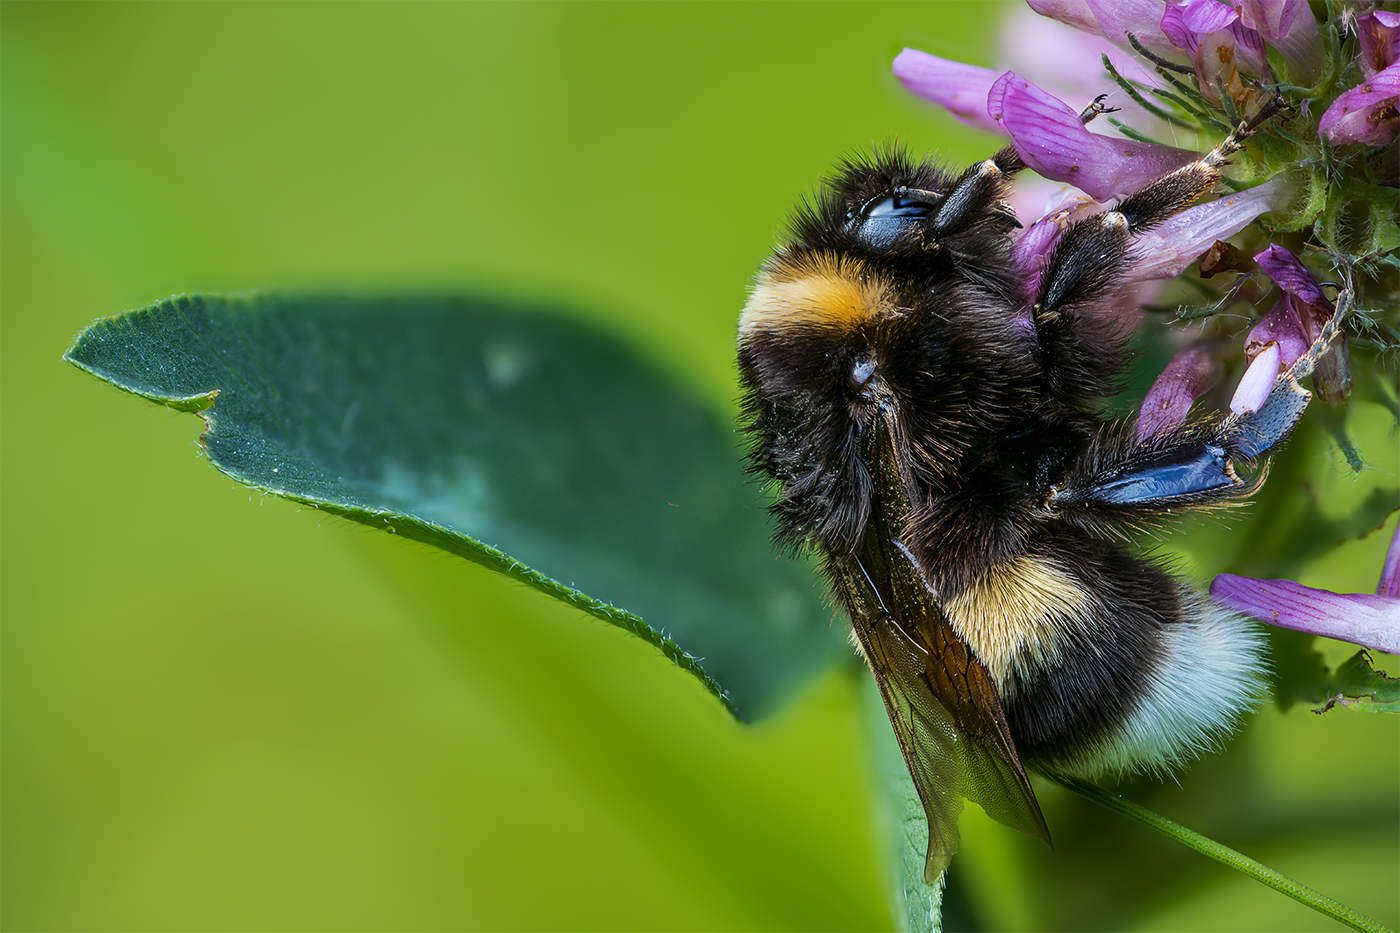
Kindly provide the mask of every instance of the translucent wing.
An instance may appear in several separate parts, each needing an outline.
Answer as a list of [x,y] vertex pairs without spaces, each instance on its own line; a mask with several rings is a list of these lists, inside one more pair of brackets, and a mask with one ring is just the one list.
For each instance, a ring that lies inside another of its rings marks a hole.
[[1049,835],[1033,791],[1015,749],[996,687],[988,672],[953,629],[912,554],[899,539],[908,510],[901,469],[886,426],[867,448],[875,494],[865,536],[850,556],[830,558],[827,570],[853,622],[855,633],[880,690],[901,750],[921,799],[930,828],[924,879],[933,883],[947,866],[958,846],[957,821],[965,798],[976,802],[995,820],[1050,843]]
[[[995,687],[983,665],[969,651],[923,588],[923,598],[887,598],[900,590],[877,584],[882,575],[869,569],[863,559],[853,558],[849,573],[836,573],[859,640],[878,685],[905,760],[919,794],[930,828],[925,878],[932,883],[947,866],[958,847],[957,823],[965,797],[975,802],[997,821],[1049,842],[1049,835],[1037,802],[1015,750]],[[900,544],[893,543],[910,572],[918,573]]]

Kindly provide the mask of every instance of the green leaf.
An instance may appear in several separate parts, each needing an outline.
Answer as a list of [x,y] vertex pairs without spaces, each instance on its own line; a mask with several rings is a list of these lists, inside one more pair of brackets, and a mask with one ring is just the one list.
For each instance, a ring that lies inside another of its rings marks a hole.
[[1321,713],[1339,705],[1370,712],[1400,713],[1400,679],[1390,677],[1383,671],[1375,671],[1369,652],[1361,650],[1344,661],[1332,674],[1328,692],[1332,693],[1324,707],[1315,711]]
[[863,716],[875,790],[877,821],[883,832],[887,857],[892,865],[891,878],[894,889],[890,897],[907,933],[940,933],[943,927],[942,905],[946,882],[946,872],[933,886],[924,881],[929,829],[926,814],[914,783],[889,723],[888,715],[874,678],[862,673]]
[[1279,709],[1285,711],[1298,703],[1321,703],[1332,694],[1332,675],[1321,653],[1317,649],[1313,635],[1270,626],[1267,632],[1271,647],[1273,691],[1274,700]]
[[730,425],[616,340],[561,317],[465,297],[181,297],[92,324],[65,358],[121,388],[206,419],[203,445],[214,466],[240,482],[435,546],[499,571],[641,636],[699,679],[737,713],[761,715],[837,655],[850,653],[808,566],[774,556],[759,491],[741,475],[740,440]]

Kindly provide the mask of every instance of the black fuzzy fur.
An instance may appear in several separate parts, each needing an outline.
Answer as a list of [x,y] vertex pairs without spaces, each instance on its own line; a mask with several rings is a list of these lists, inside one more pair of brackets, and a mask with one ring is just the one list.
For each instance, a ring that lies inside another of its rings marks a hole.
[[[878,417],[861,373],[872,372],[898,408],[897,454],[913,484],[903,539],[934,591],[948,598],[978,583],[991,567],[1022,556],[1050,556],[1067,569],[1093,603],[1058,650],[1066,661],[1056,668],[1025,668],[1001,685],[1012,734],[1023,755],[1049,766],[1083,758],[1135,709],[1145,672],[1161,662],[1160,630],[1179,621],[1182,610],[1174,577],[1125,548],[1121,539],[1157,512],[1232,500],[1249,491],[1243,484],[1175,500],[1114,506],[1094,498],[1102,478],[1167,456],[1193,456],[1230,440],[1216,424],[1196,424],[1171,435],[1135,441],[1132,424],[1107,420],[1097,413],[1116,385],[1128,334],[1106,311],[1131,255],[1131,235],[1185,207],[1216,177],[1209,165],[1178,173],[1126,201],[1124,214],[1092,216],[1070,228],[1052,252],[1038,294],[1027,296],[1010,257],[1009,232],[1017,225],[1006,204],[1007,187],[1020,162],[1009,150],[958,175],[894,149],[847,161],[813,200],[797,209],[789,242],[770,261],[768,270],[787,269],[811,253],[850,258],[887,285],[899,313],[847,327],[818,316],[741,336],[738,359],[752,470],[776,481],[779,540],[821,552],[826,566],[842,566],[868,533],[874,500],[871,466],[862,458],[862,441]],[[866,227],[866,216],[903,186],[930,199],[921,219]]]

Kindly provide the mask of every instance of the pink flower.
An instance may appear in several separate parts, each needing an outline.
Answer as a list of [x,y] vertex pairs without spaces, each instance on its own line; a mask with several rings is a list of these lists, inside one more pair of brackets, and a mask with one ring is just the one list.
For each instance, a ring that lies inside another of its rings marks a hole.
[[1195,159],[1195,153],[1155,144],[1098,135],[1089,131],[1072,108],[1010,70],[998,78],[987,92],[987,113],[1000,124],[1027,165],[1045,177],[1071,184],[1101,201],[1133,192],[1153,179]]
[[1260,268],[1286,293],[1311,306],[1325,306],[1324,320],[1331,316],[1331,305],[1311,272],[1288,250],[1274,244],[1253,257]]
[[1256,31],[1269,46],[1275,49],[1286,65],[1289,77],[1295,84],[1310,85],[1318,78],[1324,59],[1324,50],[1318,25],[1307,0],[1242,0],[1236,4],[1242,24]]
[[[894,61],[893,72],[908,89],[946,108],[956,118],[966,124],[1008,136],[1025,162],[1043,177],[1078,188],[1101,202],[1124,195],[1196,158],[1196,152],[1090,131],[1079,118],[1078,110],[1015,70],[1000,73],[906,48]],[[1175,277],[1216,240],[1232,236],[1262,213],[1282,209],[1288,199],[1282,183],[1255,188],[1194,207],[1141,236],[1129,281],[1142,282]],[[1165,8],[1161,1],[1126,3],[1081,2],[1031,5],[1066,22],[1089,23],[1094,38],[1060,34],[1024,17],[1011,20],[1018,35],[1033,37],[1040,48],[1053,42],[1077,63],[1097,62],[1112,49],[1100,40],[1127,42],[1126,35],[1159,37],[1162,49],[1172,45],[1158,27]],[[1082,203],[1068,211],[1057,203],[1020,239],[1018,263],[1034,277],[1038,262],[1055,242],[1070,215],[1095,208]],[[1112,102],[1130,112],[1136,125],[1166,126],[1120,92]],[[1114,67],[1142,82],[1150,76],[1129,61]],[[1075,91],[1086,102],[1096,96],[1092,91],[1107,85],[1101,83]],[[1233,21],[1239,18],[1228,8],[1222,8]],[[1037,218],[1041,211],[1022,212]]]
[[1377,10],[1366,14],[1357,20],[1356,29],[1360,48],[1359,63],[1366,77],[1371,78],[1400,59],[1400,13]]
[[1155,435],[1164,435],[1184,424],[1195,401],[1218,383],[1223,373],[1223,365],[1206,346],[1192,345],[1177,353],[1149,390],[1140,408],[1135,438],[1139,441]]
[[[1281,289],[1282,297],[1251,331],[1245,346],[1246,355],[1252,359],[1272,345],[1280,350],[1279,367],[1288,368],[1314,343],[1334,314],[1334,306],[1325,296],[1311,272],[1289,251],[1277,246],[1271,246],[1254,257],[1259,266]],[[1319,358],[1312,375],[1313,387],[1324,400],[1333,405],[1341,404],[1350,390],[1349,351],[1344,333],[1326,354]]]
[[1123,48],[1129,48],[1128,35],[1132,35],[1147,48],[1165,54],[1173,48],[1159,26],[1163,11],[1162,0],[1029,0],[1030,7],[1040,14],[1080,30],[1105,39]]
[[1319,131],[1334,145],[1360,143],[1371,146],[1383,145],[1393,140],[1400,130],[1400,61],[1377,72],[1362,83],[1340,95],[1323,114],[1319,123]]
[[1229,404],[1230,411],[1236,414],[1258,411],[1263,405],[1274,385],[1280,371],[1281,353],[1280,348],[1275,344],[1269,344],[1250,364],[1240,382]]
[[1215,0],[1168,0],[1161,21],[1161,29],[1171,42],[1191,57],[1202,94],[1213,103],[1220,105],[1222,89],[1236,105],[1243,105],[1249,95],[1244,84],[1246,78],[1267,78],[1269,73],[1265,43],[1257,30],[1245,26],[1235,8]]
[[1339,594],[1326,590],[1304,586],[1290,580],[1263,580],[1224,574],[1217,576],[1210,588],[1210,595],[1216,602],[1270,624],[1336,639],[1400,655],[1400,529],[1399,525],[1389,547],[1376,594]]
[[917,50],[906,48],[893,60],[893,73],[910,91],[945,108],[953,117],[970,126],[996,133],[1004,133],[1004,128],[987,113],[987,94],[998,75],[997,71],[940,58]]
[[1137,237],[1137,260],[1126,276],[1129,281],[1171,278],[1179,275],[1217,240],[1223,240],[1241,231],[1256,218],[1265,213],[1284,209],[1292,197],[1283,180],[1276,178],[1239,193],[1223,195],[1215,200],[1193,206]]
[[1279,364],[1281,368],[1290,367],[1311,345],[1294,303],[1285,295],[1256,324],[1249,334],[1245,344],[1246,358],[1253,360],[1271,345],[1279,350]]
[[1095,210],[1099,205],[1082,195],[1077,197],[1067,192],[1055,203],[1047,205],[1043,215],[1026,229],[1016,243],[1013,252],[1013,261],[1023,276],[1025,296],[1028,300],[1039,291],[1044,270],[1055,246],[1072,221]]

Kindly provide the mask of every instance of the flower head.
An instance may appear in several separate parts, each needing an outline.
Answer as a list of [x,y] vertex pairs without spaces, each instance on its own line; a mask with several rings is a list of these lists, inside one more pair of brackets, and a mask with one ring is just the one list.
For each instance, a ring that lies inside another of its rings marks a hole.
[[[1400,358],[1400,300],[1393,279],[1400,262],[1400,198],[1395,189],[1394,145],[1400,134],[1400,15],[1352,0],[1317,6],[1305,0],[1027,0],[1046,21],[1034,26],[1017,18],[1002,67],[984,69],[906,49],[895,61],[894,72],[910,90],[946,108],[960,121],[1007,138],[1027,165],[1044,177],[1071,187],[1036,205],[1013,248],[1013,258],[1032,294],[1066,228],[1190,161],[1282,94],[1291,107],[1257,133],[1250,150],[1232,155],[1230,189],[1136,235],[1131,260],[1120,273],[1130,282],[1157,283],[1184,275],[1197,257],[1211,256],[1194,281],[1196,327],[1151,387],[1137,415],[1136,439],[1150,444],[1189,423],[1193,406],[1231,370],[1242,373],[1228,406],[1235,413],[1257,412],[1286,370],[1301,378],[1311,371],[1313,392],[1335,406],[1348,400],[1352,366]],[[1221,575],[1211,589],[1218,601],[1271,622],[1393,651],[1400,650],[1400,543],[1396,540],[1377,594],[1335,594],[1294,583]],[[1336,308],[1311,268],[1324,264],[1343,282],[1349,312],[1370,337],[1335,336]],[[1274,285],[1277,297],[1245,333],[1233,312],[1238,299],[1267,300]],[[1089,122],[1079,110],[1108,89],[1115,114]],[[1035,65],[1047,60],[1066,63],[1052,72]],[[1083,66],[1097,59],[1103,70],[1095,75]]]
[[[1329,8],[1338,19],[1324,29],[1308,0],[1029,0],[1029,8],[1045,18],[1037,25],[1015,17],[1011,29],[1021,42],[1007,47],[1008,69],[977,67],[906,48],[894,61],[894,73],[910,90],[948,109],[959,121],[1008,137],[1023,161],[1045,178],[1073,187],[1096,202],[1109,202],[1194,159],[1200,151],[1169,143],[1188,141],[1207,148],[1287,87],[1293,110],[1265,131],[1267,156],[1234,155],[1235,191],[1199,204],[1140,236],[1129,276],[1140,282],[1177,277],[1206,250],[1243,230],[1267,212],[1274,230],[1294,231],[1338,263],[1380,261],[1400,244],[1392,159],[1377,150],[1400,135],[1400,13],[1357,9],[1352,0],[1340,0]],[[1310,339],[1330,304],[1296,293],[1280,280],[1285,304],[1260,322],[1250,359],[1270,340],[1279,344],[1284,366],[1300,350],[1285,326]],[[1064,226],[1067,208],[1058,202],[1033,213],[1016,255],[1031,272]],[[1347,349],[1343,341],[1314,379],[1325,398],[1334,403],[1347,393]],[[1091,123],[1078,110],[1106,86],[1118,88],[1109,103],[1119,113]],[[1071,61],[1056,74],[1040,68],[1041,81],[1028,77],[1026,69],[1047,58]],[[1104,70],[1094,80],[1083,67],[1096,53]],[[1334,83],[1308,87],[1325,75],[1335,76]],[[1394,296],[1384,296],[1381,307],[1395,307]],[[1066,54],[1046,56],[1051,44]]]

